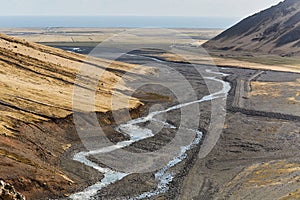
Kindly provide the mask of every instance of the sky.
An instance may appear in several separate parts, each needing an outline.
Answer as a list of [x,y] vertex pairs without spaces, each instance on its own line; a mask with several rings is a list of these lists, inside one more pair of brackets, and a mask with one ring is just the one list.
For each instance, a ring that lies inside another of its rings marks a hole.
[[242,18],[274,5],[280,2],[280,0],[0,0],[1,4],[0,11],[0,16],[34,16],[38,15],[73,16],[93,16],[97,15],[114,16],[185,16],[210,17],[221,17],[230,18],[235,17]]

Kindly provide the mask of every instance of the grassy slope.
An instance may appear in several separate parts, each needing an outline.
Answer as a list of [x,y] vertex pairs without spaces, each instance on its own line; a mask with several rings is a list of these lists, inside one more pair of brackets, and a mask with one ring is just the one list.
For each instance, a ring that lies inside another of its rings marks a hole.
[[[45,198],[54,195],[61,195],[74,190],[74,188],[81,187],[87,183],[84,179],[85,175],[79,175],[80,170],[86,173],[91,169],[85,168],[77,169],[75,164],[70,161],[66,164],[68,168],[63,168],[62,164],[66,159],[61,160],[62,155],[78,141],[71,116],[73,109],[81,112],[89,112],[93,111],[104,113],[113,109],[118,110],[124,108],[136,108],[142,103],[137,99],[127,96],[124,91],[131,90],[125,84],[125,80],[131,80],[140,74],[153,73],[150,68],[116,62],[110,65],[110,61],[93,58],[88,58],[82,55],[76,54],[10,37],[0,34],[0,41],[0,149],[0,176],[12,184],[29,199]],[[75,84],[82,89],[75,100],[78,106],[73,108],[73,92]],[[95,95],[95,104],[84,102],[85,96]],[[80,67],[84,68],[84,75],[76,81]],[[113,90],[117,104],[111,105],[111,99]],[[101,74],[100,81],[94,74]],[[93,89],[93,80],[98,84]],[[130,75],[122,76],[126,72],[131,72]],[[99,180],[99,176],[94,177]]]

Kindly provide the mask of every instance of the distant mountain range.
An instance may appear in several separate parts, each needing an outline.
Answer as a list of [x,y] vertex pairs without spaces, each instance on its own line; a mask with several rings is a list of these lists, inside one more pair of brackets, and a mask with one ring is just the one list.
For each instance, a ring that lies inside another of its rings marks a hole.
[[300,55],[300,0],[286,0],[277,5],[253,15],[245,19],[204,44],[203,46],[209,50],[243,51],[264,53],[269,54],[276,54],[286,56]]

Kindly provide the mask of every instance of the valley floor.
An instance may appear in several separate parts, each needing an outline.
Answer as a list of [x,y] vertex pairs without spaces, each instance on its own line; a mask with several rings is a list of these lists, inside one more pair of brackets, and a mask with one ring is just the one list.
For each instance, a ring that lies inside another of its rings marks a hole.
[[[273,69],[270,64],[268,68],[260,67],[246,68],[241,65],[236,67],[233,62],[214,69],[229,75],[222,79],[230,83],[231,87],[225,107],[226,115],[222,133],[217,143],[209,154],[203,158],[198,158],[203,144],[201,143],[188,151],[185,159],[171,169],[174,177],[168,186],[168,190],[152,197],[154,199],[298,199],[300,195],[300,161],[299,157],[300,141],[300,82],[299,68],[285,72],[282,67]],[[18,147],[18,153],[29,146],[29,156],[31,151],[35,151],[39,163],[33,163],[29,160],[12,153],[0,149],[1,162],[0,175],[14,184],[17,189],[31,199],[59,198],[66,199],[73,193],[82,191],[87,187],[97,182],[103,178],[103,174],[87,166],[73,160],[73,156],[78,152],[86,150],[76,132],[72,116],[68,116],[61,119],[52,119],[34,124],[22,123],[15,127],[19,137],[13,145]],[[133,96],[145,104],[131,111],[132,118],[146,116],[151,111],[164,109],[176,105],[182,101],[188,102],[193,94],[186,92],[181,82],[167,76],[163,79],[139,76],[143,77],[145,82],[152,83],[136,90]],[[141,50],[130,53],[119,58],[122,62],[147,66],[160,69],[162,64],[178,72],[185,77],[195,92],[198,100],[209,94],[207,83],[195,68],[206,74],[211,67],[206,63],[189,63],[183,60],[152,49],[151,53]],[[132,173],[121,180],[111,184],[97,192],[93,199],[116,199],[134,197],[145,192],[154,191],[157,187],[157,181],[154,176],[155,172],[147,173]],[[161,123],[142,123],[141,127],[149,127],[160,130],[154,137],[139,141],[125,148],[126,151],[136,153],[156,151],[168,144],[176,135],[176,130],[161,127]],[[116,126],[110,112],[104,114],[99,112],[97,116],[104,128],[106,136],[114,143],[121,141],[128,140],[128,136],[123,135],[115,131]],[[212,102],[208,101],[198,105],[200,112],[196,116],[200,118],[198,129],[204,133],[203,141],[213,133],[208,132],[210,126]],[[167,124],[178,127],[181,122],[181,110],[172,110],[165,116]],[[51,45],[75,52],[80,48],[87,48],[85,52],[78,53],[88,53],[93,47],[88,44],[84,47],[72,42],[72,47],[64,42]],[[157,85],[167,86],[175,88],[182,92],[181,101],[168,88]],[[92,132],[84,138],[89,142],[95,143],[95,136]],[[101,159],[92,155],[89,159],[102,166]],[[124,123],[129,120],[127,115],[120,111],[119,115]],[[46,166],[53,170],[45,174],[46,169],[39,169],[40,165]],[[130,80],[126,84],[135,84],[140,79]],[[193,106],[187,106],[187,111],[193,114]],[[212,37],[212,32],[203,32],[203,38],[208,33]],[[4,111],[8,108],[3,104],[0,108]],[[81,120],[90,123],[84,115]],[[186,30],[191,36],[196,33]],[[163,71],[157,73],[161,76],[165,75]],[[222,65],[222,59],[215,64]],[[3,136],[3,144],[8,140]],[[45,165],[49,160],[52,166]],[[36,157],[30,157],[33,161]]]

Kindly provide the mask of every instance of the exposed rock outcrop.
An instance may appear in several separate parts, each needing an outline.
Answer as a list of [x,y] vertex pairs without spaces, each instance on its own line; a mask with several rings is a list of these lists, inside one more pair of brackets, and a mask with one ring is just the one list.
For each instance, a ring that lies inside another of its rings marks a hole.
[[25,200],[25,197],[21,194],[15,190],[15,188],[11,185],[7,183],[0,179],[0,199],[3,200]]

